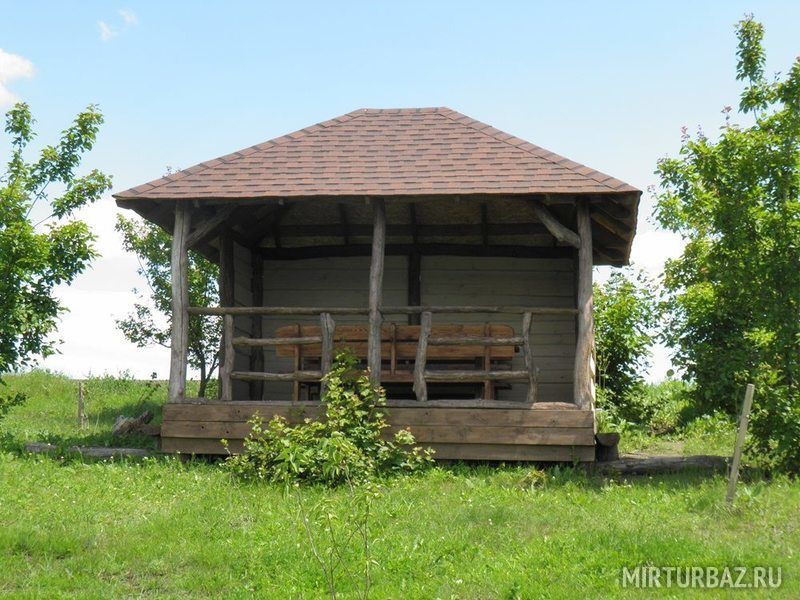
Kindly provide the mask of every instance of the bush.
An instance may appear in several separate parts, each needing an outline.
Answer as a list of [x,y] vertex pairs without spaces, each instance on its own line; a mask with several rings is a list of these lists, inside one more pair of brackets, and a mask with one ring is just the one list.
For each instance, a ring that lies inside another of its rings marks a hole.
[[633,401],[630,397],[641,394],[644,383],[641,373],[648,365],[654,330],[658,319],[657,303],[653,284],[642,272],[615,272],[604,284],[594,286],[594,312],[597,348],[598,387],[602,388],[606,405],[617,405],[623,418],[636,420],[640,417],[634,413],[629,414],[625,405]]
[[408,430],[398,431],[390,441],[380,435],[388,426],[384,412],[385,394],[381,388],[373,389],[366,374],[357,370],[358,362],[351,352],[343,352],[338,354],[325,381],[327,388],[322,400],[326,419],[319,421],[306,420],[298,425],[290,425],[284,418],[276,416],[266,426],[258,415],[251,420],[252,430],[244,442],[244,453],[227,458],[226,467],[233,473],[244,478],[284,483],[319,483],[331,486],[347,483],[368,481],[378,475],[387,474],[412,473],[432,464],[431,451],[414,447],[415,439]]
[[[11,409],[24,403],[27,398],[24,394],[18,392],[13,394],[4,395],[0,395],[0,422],[9,413]],[[0,379],[0,385],[5,385],[5,383]]]
[[597,402],[599,410],[599,426],[601,430],[621,432],[633,428],[638,428],[651,434],[658,435],[674,432],[688,422],[690,402],[691,387],[682,381],[668,380],[655,384],[640,384],[634,393],[629,393],[621,398],[610,398],[606,389],[598,389]]
[[695,384],[691,402],[704,414],[720,411],[734,417],[748,382],[756,385],[752,422],[752,449],[774,468],[800,474],[800,320],[797,313],[800,294],[800,75],[800,59],[796,59],[784,73],[773,77],[765,74],[764,27],[749,16],[738,23],[737,79],[744,83],[737,114],[725,109],[725,121],[715,136],[684,134],[679,155],[658,162],[659,189],[654,217],[661,226],[681,236],[686,242],[682,256],[667,262],[663,279],[668,317],[664,332],[666,343],[675,350],[674,361]]

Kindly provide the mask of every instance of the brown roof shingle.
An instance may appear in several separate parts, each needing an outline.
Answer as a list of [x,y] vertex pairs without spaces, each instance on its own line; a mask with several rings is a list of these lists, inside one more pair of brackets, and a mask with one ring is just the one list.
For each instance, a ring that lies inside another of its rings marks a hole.
[[562,194],[635,193],[640,191],[623,182],[491,127],[448,108],[421,108],[417,109],[362,109],[192,167],[116,194],[117,199],[190,199],[376,195],[492,194],[520,194],[543,193]]

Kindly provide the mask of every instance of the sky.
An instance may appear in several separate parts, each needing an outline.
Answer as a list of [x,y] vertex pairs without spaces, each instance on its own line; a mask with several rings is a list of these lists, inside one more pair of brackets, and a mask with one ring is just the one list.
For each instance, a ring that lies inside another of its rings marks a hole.
[[[39,143],[51,143],[84,106],[97,103],[106,117],[96,145],[84,162],[84,172],[96,167],[113,176],[115,192],[162,176],[168,169],[183,168],[360,108],[447,106],[645,190],[631,261],[656,277],[666,259],[681,254],[681,240],[652,223],[654,172],[658,158],[678,153],[682,126],[712,134],[723,122],[722,108],[737,104],[740,87],[735,78],[735,23],[749,12],[765,25],[769,72],[785,71],[800,51],[800,2],[679,1],[581,2],[410,2],[122,2],[0,1],[0,111],[19,99],[28,102],[35,116]],[[137,377],[167,376],[168,352],[160,348],[141,350],[124,340],[113,322],[128,312],[143,281],[136,275],[137,260],[124,252],[113,226],[118,210],[110,194],[79,213],[96,230],[101,257],[69,287],[57,291],[67,309],[59,329],[60,353],[43,361],[42,366],[78,377],[127,371]],[[668,350],[657,346],[648,379],[660,380],[671,366]],[[7,140],[0,135],[0,157],[9,155]]]

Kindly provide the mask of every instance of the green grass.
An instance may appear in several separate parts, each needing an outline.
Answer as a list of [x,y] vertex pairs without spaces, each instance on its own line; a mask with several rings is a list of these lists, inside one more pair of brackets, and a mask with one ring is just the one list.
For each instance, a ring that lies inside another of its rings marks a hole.
[[[783,479],[745,482],[733,510],[724,505],[725,480],[696,474],[613,481],[562,468],[551,471],[541,480],[530,467],[436,468],[419,477],[386,482],[371,522],[371,552],[377,564],[373,568],[371,598],[597,598],[642,595],[619,587],[620,568],[635,565],[782,566],[783,586],[777,594],[788,598],[800,596],[798,573],[800,483]],[[172,459],[91,463],[26,455],[0,450],[0,596],[26,598],[209,597],[326,598],[326,586],[297,515],[297,498],[276,487],[236,482],[216,464]],[[89,405],[90,431],[82,432],[74,425],[74,384],[57,376],[37,373],[8,380],[13,389],[25,388],[33,395],[27,405],[15,409],[0,427],[18,439],[45,433],[67,439],[106,439],[116,413],[139,410],[144,383],[98,380]],[[346,520],[353,504],[347,490],[304,489],[299,493],[306,508],[327,497],[333,513]],[[724,597],[725,591],[662,589],[660,596]],[[357,597],[358,579],[341,574],[336,583],[342,598]],[[350,570],[358,569],[360,553],[347,552],[344,563]]]

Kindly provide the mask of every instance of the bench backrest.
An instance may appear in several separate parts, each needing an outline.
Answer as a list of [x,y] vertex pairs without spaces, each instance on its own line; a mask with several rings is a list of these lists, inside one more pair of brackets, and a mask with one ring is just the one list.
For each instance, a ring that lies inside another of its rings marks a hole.
[[[413,360],[416,356],[420,327],[411,325],[384,324],[381,331],[381,354],[383,359],[390,360],[393,352],[397,360]],[[428,360],[472,360],[485,357],[487,353],[492,360],[513,360],[515,346],[493,346],[475,345],[457,346],[429,345],[427,349]],[[430,337],[514,337],[514,329],[510,326],[502,324],[447,325],[432,325]],[[368,327],[358,325],[336,325],[334,337],[334,350],[347,347],[360,358],[367,358]],[[317,325],[290,325],[277,329],[276,337],[305,337],[320,336],[321,328]],[[321,354],[321,344],[309,344],[299,346],[301,358],[319,358]],[[282,357],[294,357],[295,345],[277,345],[277,356]]]

